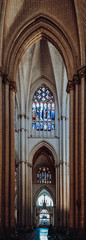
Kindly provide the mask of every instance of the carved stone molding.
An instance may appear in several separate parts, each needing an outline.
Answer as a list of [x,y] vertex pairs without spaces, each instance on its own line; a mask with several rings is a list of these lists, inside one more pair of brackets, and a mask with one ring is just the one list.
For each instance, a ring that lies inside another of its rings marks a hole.
[[8,74],[3,74],[3,79],[2,80],[3,84],[5,84],[9,85],[10,84],[10,80],[8,76]]
[[14,91],[15,93],[17,91],[16,82],[10,81],[10,90]]
[[18,120],[20,118],[21,120],[24,116],[25,120],[26,118],[29,119],[29,117],[25,114],[21,114],[17,115]]
[[24,131],[26,132],[28,132],[30,131],[24,128],[20,128],[20,129],[17,130],[16,128],[15,131],[16,132],[18,133]]
[[27,166],[31,168],[33,167],[31,163],[27,163]]
[[64,165],[64,164],[69,167],[69,163],[61,161],[59,163],[55,165],[55,169],[56,168],[60,167],[60,165]]
[[19,161],[18,164],[22,164],[23,163],[27,164],[27,162],[25,161]]
[[79,84],[80,80],[79,82],[79,77],[76,73],[76,75],[74,75],[73,80],[74,81],[74,85],[75,85]]
[[69,80],[67,86],[67,90],[66,88],[67,93],[70,93],[71,90],[74,90],[74,81]]
[[66,116],[64,115],[65,116],[61,115],[61,120],[65,119],[66,121]]
[[61,165],[59,163],[55,165],[55,168],[57,168]]
[[77,71],[79,76],[80,81],[82,78],[86,78],[86,66],[83,67]]
[[1,66],[0,69],[0,77],[3,78],[3,72]]

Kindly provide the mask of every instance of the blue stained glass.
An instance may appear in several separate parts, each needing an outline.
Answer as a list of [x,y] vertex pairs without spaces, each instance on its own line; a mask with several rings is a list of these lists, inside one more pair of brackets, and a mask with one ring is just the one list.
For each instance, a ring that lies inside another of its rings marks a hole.
[[47,120],[47,103],[44,103],[44,120]]
[[51,118],[51,105],[52,104],[48,103],[48,120],[52,119]]
[[52,105],[52,120],[55,120],[55,106],[53,102]]
[[32,106],[32,119],[35,120],[36,118],[36,110],[35,103],[33,103]]
[[43,120],[43,103],[40,103],[40,120]]
[[41,92],[40,88],[38,91],[39,95]]
[[50,93],[48,89],[46,92],[48,95]]
[[41,95],[38,95],[38,99],[40,100],[41,99]]
[[36,123],[33,122],[32,127],[34,130],[36,127]]
[[47,100],[50,98],[48,94],[46,97]]
[[44,130],[47,131],[47,122],[44,122]]
[[43,87],[42,89],[43,93],[45,91],[45,87]]
[[39,110],[39,103],[37,101],[36,108],[36,119],[39,120],[40,113]]
[[52,122],[52,130],[55,130],[55,123]]
[[48,122],[48,131],[51,131],[51,122]]
[[39,122],[36,122],[36,130],[40,131],[39,130]]
[[44,96],[42,99],[43,103],[45,100]]
[[43,98],[45,95],[44,91],[42,94]]
[[40,130],[43,130],[44,126],[43,122],[40,122]]
[[[55,117],[55,108],[54,97],[51,91],[43,84],[40,88],[38,88],[33,97],[32,112],[32,120],[33,120],[32,124],[32,128],[37,130],[44,131],[42,130],[47,131],[51,131],[51,129],[55,129],[55,121],[54,123]],[[51,122],[52,119],[52,124]],[[36,119],[36,123],[35,121]]]

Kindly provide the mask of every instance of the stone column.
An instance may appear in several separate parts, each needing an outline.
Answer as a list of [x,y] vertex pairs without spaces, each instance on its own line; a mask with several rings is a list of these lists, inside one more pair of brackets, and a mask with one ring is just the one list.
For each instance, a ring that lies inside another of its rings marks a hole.
[[79,157],[79,170],[80,174],[79,179],[79,196],[80,194],[79,203],[80,212],[79,217],[79,227],[82,229],[84,229],[85,225],[85,160],[86,152],[85,139],[86,131],[85,127],[86,121],[86,114],[85,110],[86,100],[86,78],[86,66],[78,71],[80,80],[80,87],[79,106],[79,148],[80,152]]
[[70,146],[69,150],[70,148],[69,152],[70,151],[69,155],[70,163],[70,224],[69,222],[70,229],[71,231],[74,227],[74,210],[75,212],[74,205],[74,193],[75,195],[74,190],[74,83],[73,81],[69,81],[68,83],[67,90],[68,94],[70,91],[70,136],[69,138],[70,142]]
[[62,143],[63,147],[63,155],[62,160],[63,158],[62,162],[63,160],[62,167],[62,178],[63,182],[62,185],[63,199],[62,207],[63,209],[63,220],[62,218],[63,222],[62,220],[63,224],[63,227],[66,227],[66,168],[65,157],[65,153],[66,149],[64,148],[66,148],[65,143],[65,116],[62,116],[62,123],[63,137],[63,142],[62,140],[63,144]]
[[28,164],[28,174],[29,172],[28,177],[28,226],[30,230],[32,227],[32,166],[29,162]]
[[66,204],[65,202],[66,210],[66,227],[70,226],[69,225],[69,123],[68,112],[67,115],[65,117],[65,173],[66,177],[65,175],[66,181]]
[[79,158],[79,113],[78,109],[79,101],[79,95],[78,82],[79,84],[78,76],[76,75],[74,75],[74,79],[75,91],[75,227],[78,228],[78,209],[77,202],[79,197],[78,194],[79,194],[78,192],[78,188],[79,188],[78,184],[79,170],[78,172],[79,161],[78,156]]
[[10,214],[9,212],[10,216],[10,226],[13,227],[15,226],[15,222],[14,213],[15,215],[14,208],[15,192],[14,193],[15,189],[15,138],[14,123],[14,118],[15,102],[15,82],[10,82],[10,112],[9,117],[10,127],[9,131],[10,129],[10,167],[9,165],[10,169],[9,167],[10,171],[9,173],[10,179]]
[[60,218],[59,214],[60,214],[59,210],[60,212],[60,201],[59,197],[60,199],[59,193],[60,189],[58,188],[60,187],[59,184],[59,164],[58,164],[55,166],[56,170],[56,207],[55,218],[56,216],[55,223],[56,227],[59,227],[59,223],[60,225],[59,221],[60,219],[58,218]]
[[18,192],[19,190],[18,197],[18,224],[23,227],[27,226],[26,225],[26,155],[25,157],[26,152],[25,139],[26,132],[25,119],[26,121],[25,116],[25,114],[20,114],[18,115],[19,121],[19,130],[18,128],[19,136],[19,161],[20,159],[19,164],[19,171],[18,171],[19,173],[18,182],[19,180],[18,185]]
[[4,124],[4,147],[3,151],[4,149],[4,154],[3,158],[4,164],[3,169],[4,167],[4,223],[5,227],[9,227],[9,79],[7,75],[3,75],[4,92],[4,120],[3,118]]
[[62,162],[60,160],[60,227],[62,227],[62,222],[63,218],[62,220],[63,216],[63,208],[62,203],[63,197],[62,184]]
[[0,68],[0,229],[2,226],[2,82],[3,74]]

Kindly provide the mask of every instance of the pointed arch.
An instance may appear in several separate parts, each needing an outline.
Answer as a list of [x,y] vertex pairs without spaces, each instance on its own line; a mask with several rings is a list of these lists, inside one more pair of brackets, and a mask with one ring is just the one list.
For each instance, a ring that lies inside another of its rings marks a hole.
[[19,63],[26,49],[37,41],[41,39],[44,39],[49,41],[58,49],[64,60],[66,66],[68,77],[68,79],[72,79],[74,72],[75,74],[76,62],[76,55],[77,57],[76,48],[73,41],[72,43],[71,40],[67,32],[63,27],[60,22],[56,22],[56,20],[42,13],[39,14],[34,16],[33,19],[29,19],[21,25],[20,26],[19,28],[15,30],[13,35],[12,35],[5,53],[4,55],[3,66],[4,71],[8,74],[10,78],[14,81],[16,80],[17,68],[18,70]]
[[51,189],[47,186],[41,186],[37,191],[34,197],[33,202],[36,203],[38,197],[42,190],[45,190],[49,193],[53,200],[54,206],[55,204],[55,198]]
[[50,145],[52,144],[50,144],[46,141],[40,141],[39,143],[34,146],[29,154],[29,163],[32,163],[33,165],[33,159],[34,155],[37,151],[39,149],[42,147],[47,147],[45,148],[49,149],[53,156],[54,161],[55,165],[58,161],[57,156],[55,149]]

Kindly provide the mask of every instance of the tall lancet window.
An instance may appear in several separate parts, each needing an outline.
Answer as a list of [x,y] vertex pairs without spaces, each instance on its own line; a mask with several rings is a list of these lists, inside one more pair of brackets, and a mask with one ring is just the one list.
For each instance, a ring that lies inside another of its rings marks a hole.
[[37,89],[33,97],[32,104],[32,129],[35,129],[37,131],[48,131],[55,130],[55,102],[54,97],[52,93],[49,88],[45,85],[44,84],[39,88]]

